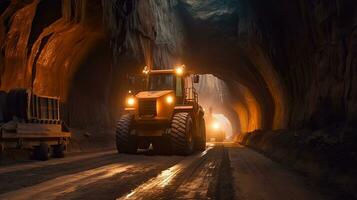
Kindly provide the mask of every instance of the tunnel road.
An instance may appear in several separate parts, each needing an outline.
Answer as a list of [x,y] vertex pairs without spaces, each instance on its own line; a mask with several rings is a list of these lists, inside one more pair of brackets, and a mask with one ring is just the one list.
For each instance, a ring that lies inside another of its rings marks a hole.
[[32,162],[0,167],[0,200],[24,200],[33,199],[40,200],[63,199],[91,199],[95,200],[102,199],[227,199],[259,200],[263,199],[272,200],[289,199],[293,200],[308,199],[326,199],[312,189],[305,178],[289,170],[259,154],[245,147],[235,144],[227,143],[223,144],[209,144],[207,150],[187,157],[173,156],[156,156],[141,152],[137,155],[119,155],[114,151],[99,152],[73,156],[61,159],[54,159],[47,162]]

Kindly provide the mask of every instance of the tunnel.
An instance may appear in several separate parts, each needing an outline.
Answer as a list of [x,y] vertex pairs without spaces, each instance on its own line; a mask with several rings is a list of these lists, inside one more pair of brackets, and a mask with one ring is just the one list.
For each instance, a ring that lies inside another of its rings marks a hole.
[[[116,121],[123,114],[125,97],[128,91],[128,75],[141,74],[145,65],[153,69],[167,69],[183,64],[195,74],[200,75],[200,83],[195,85],[201,103],[206,110],[213,106],[213,112],[223,120],[229,122],[229,139],[257,150],[274,159],[295,167],[304,172],[313,173],[316,167],[325,172],[335,172],[343,177],[355,173],[357,133],[357,61],[356,57],[357,47],[357,5],[354,0],[319,1],[301,0],[207,0],[203,1],[179,0],[25,0],[12,1],[0,1],[0,89],[6,91],[15,88],[30,88],[38,94],[61,97],[61,116],[73,132],[74,149],[87,149],[112,146]],[[342,182],[352,187],[357,183],[351,178],[345,178]]]

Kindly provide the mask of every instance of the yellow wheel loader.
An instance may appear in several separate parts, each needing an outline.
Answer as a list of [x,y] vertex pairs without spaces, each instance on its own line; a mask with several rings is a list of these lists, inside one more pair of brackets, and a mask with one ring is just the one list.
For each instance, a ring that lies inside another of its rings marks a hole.
[[145,76],[146,84],[146,89],[136,94],[129,94],[126,100],[125,114],[118,120],[116,130],[116,145],[119,153],[127,153],[132,154],[136,153],[138,149],[147,149],[152,144],[154,151],[160,154],[165,154],[188,155],[195,151],[201,151],[205,150],[206,144],[206,138],[204,116],[204,112],[202,108],[198,103],[198,96],[193,86],[193,83],[199,83],[199,75],[192,75],[186,72],[183,66],[174,69],[166,70],[148,70],[146,67],[143,72]]

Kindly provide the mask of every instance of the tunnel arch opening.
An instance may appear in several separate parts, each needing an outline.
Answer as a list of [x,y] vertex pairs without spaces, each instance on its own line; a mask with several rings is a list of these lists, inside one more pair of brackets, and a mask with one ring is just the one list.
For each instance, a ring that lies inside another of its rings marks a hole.
[[[195,84],[194,86],[198,94],[199,99],[199,103],[205,111],[205,115],[210,115],[212,114],[221,116],[219,118],[225,123],[223,119],[224,117],[228,121],[231,127],[226,129],[231,133],[237,133],[241,131],[239,121],[239,117],[232,107],[231,99],[231,95],[225,82],[212,74],[201,74],[199,83]],[[210,126],[210,124],[206,124],[206,128]]]
[[235,135],[242,133],[252,132],[256,130],[265,128],[263,122],[265,116],[263,109],[265,105],[260,102],[259,91],[253,91],[243,83],[237,80],[224,75],[219,75],[219,72],[215,71],[214,74],[200,74],[200,83],[196,84],[195,87],[199,96],[199,101],[208,114],[212,110],[213,113],[222,115],[230,121],[232,126],[232,133]]
[[[218,124],[219,128],[223,130],[225,134],[224,137],[225,140],[232,140],[234,137],[236,133],[233,132],[232,124],[230,120],[223,114],[219,114],[213,113],[213,117]],[[213,125],[211,124],[210,126],[214,126],[214,123]]]

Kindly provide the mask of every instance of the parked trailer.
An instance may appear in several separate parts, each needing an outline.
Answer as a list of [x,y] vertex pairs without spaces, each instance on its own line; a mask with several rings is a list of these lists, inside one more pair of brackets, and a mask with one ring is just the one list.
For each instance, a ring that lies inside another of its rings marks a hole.
[[39,160],[48,160],[49,156],[58,157],[63,157],[70,139],[71,138],[71,134],[61,121],[60,114],[60,99],[56,97],[41,96],[33,93],[30,89],[15,89],[8,92],[0,92],[0,119],[1,123],[0,136],[0,150],[3,151],[7,149],[27,149],[32,150],[33,158]]

